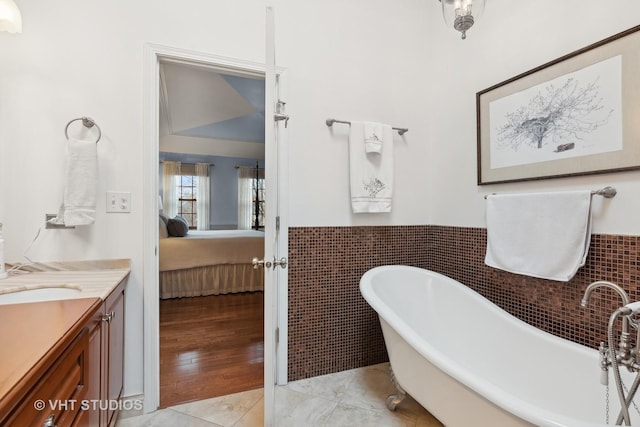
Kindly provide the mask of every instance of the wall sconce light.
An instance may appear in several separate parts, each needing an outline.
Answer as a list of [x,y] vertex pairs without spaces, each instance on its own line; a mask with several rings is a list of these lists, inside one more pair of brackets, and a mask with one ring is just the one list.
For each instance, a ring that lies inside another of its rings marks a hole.
[[442,5],[442,11],[445,21],[448,26],[453,26],[454,29],[461,32],[461,38],[466,40],[466,31],[470,29],[483,13],[485,4],[485,0],[439,0]]
[[17,6],[13,0],[0,0],[0,31],[6,31],[10,33],[22,33],[22,20],[20,11]]

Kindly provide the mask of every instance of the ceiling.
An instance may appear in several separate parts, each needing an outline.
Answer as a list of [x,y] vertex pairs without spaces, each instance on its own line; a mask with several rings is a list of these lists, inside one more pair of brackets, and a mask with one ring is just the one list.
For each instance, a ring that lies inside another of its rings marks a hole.
[[[160,116],[159,123],[161,151],[177,152],[181,150],[175,148],[182,146],[186,154],[190,151],[189,147],[196,141],[199,145],[199,155],[221,155],[227,157],[234,157],[237,150],[237,157],[246,157],[243,153],[243,146],[258,144],[252,150],[264,151],[264,114],[265,96],[264,79],[255,78],[221,73],[215,70],[196,65],[168,62],[162,62],[160,66]],[[163,144],[163,140],[171,143]],[[167,145],[173,147],[166,150]]]

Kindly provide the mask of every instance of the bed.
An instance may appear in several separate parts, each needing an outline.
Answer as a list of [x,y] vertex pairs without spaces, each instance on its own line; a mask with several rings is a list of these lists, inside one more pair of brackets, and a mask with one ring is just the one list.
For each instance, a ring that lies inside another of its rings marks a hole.
[[253,230],[217,230],[203,231],[189,230],[184,237],[160,237],[159,242],[159,282],[161,299],[214,295],[263,290],[263,269],[254,269],[251,261],[253,257],[264,258],[264,232]]

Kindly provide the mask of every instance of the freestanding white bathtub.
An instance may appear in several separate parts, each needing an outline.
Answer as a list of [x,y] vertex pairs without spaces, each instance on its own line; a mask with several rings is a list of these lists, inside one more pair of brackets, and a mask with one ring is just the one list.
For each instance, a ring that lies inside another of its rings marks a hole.
[[[405,266],[384,266],[368,270],[360,280],[360,293],[379,316],[392,370],[398,385],[448,427],[573,426],[605,426],[606,387],[600,384],[599,352],[557,337],[533,327],[509,314],[469,288],[450,278],[424,269]],[[620,409],[612,374],[610,371],[610,424],[614,423]],[[629,410],[633,425],[640,425],[633,405]],[[624,367],[622,373],[626,383],[631,384],[631,378]]]

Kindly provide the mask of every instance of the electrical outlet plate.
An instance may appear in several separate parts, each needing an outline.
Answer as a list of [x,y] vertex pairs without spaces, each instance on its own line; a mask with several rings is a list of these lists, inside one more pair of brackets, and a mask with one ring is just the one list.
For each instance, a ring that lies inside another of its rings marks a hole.
[[107,191],[106,204],[106,213],[131,213],[131,193],[129,192]]

